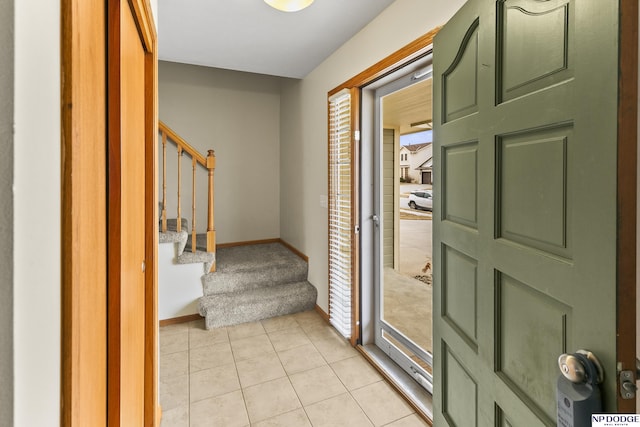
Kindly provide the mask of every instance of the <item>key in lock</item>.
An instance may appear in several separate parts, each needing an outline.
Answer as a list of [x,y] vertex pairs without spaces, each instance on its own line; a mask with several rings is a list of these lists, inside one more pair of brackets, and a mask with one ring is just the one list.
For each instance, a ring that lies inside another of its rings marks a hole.
[[[564,354],[559,357],[558,362],[560,370],[564,377],[570,381],[577,384],[586,382],[590,382],[594,384],[600,384],[603,380],[603,369],[601,364],[597,358],[592,352],[585,350],[579,350],[574,354]],[[580,354],[589,361],[595,369],[594,375],[597,378],[589,378],[585,368],[585,362],[580,360],[581,358]]]

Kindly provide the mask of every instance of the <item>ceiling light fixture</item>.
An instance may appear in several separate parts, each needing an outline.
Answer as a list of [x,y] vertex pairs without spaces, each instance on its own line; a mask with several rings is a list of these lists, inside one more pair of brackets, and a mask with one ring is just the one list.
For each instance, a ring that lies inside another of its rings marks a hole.
[[411,125],[409,126],[413,128],[428,129],[432,129],[433,126],[432,121],[433,120],[426,120],[422,121],[409,124]]
[[286,12],[296,12],[304,9],[312,4],[314,0],[264,0],[268,5],[278,10]]

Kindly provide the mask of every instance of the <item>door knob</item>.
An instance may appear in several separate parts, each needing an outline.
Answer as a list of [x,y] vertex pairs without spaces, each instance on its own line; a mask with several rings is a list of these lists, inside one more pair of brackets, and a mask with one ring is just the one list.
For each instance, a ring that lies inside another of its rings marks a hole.
[[588,382],[596,385],[603,381],[604,372],[601,364],[596,356],[592,352],[585,350],[579,350],[573,354],[564,354],[559,357],[558,362],[560,370],[563,376],[573,383],[581,383]]
[[556,393],[557,403],[557,426],[586,426],[591,424],[591,415],[602,411],[601,393],[599,385],[602,381],[604,375],[602,366],[594,354],[585,350],[579,350],[572,354],[563,354],[557,359],[562,375],[558,376]]

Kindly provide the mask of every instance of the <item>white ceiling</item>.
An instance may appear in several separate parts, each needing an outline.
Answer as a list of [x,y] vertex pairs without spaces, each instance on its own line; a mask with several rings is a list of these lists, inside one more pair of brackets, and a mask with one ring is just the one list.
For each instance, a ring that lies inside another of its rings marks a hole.
[[261,0],[158,0],[158,29],[159,59],[169,61],[294,78],[303,78],[331,54],[391,4],[395,0],[317,0],[309,7],[299,12],[288,13],[275,10]]

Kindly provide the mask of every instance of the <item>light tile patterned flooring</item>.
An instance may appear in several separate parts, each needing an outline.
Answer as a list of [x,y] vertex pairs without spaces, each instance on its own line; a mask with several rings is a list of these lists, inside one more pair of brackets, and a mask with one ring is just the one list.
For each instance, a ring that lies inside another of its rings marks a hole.
[[262,321],[206,331],[202,320],[160,328],[160,400],[163,411],[161,427],[190,427],[213,426],[227,427],[244,426],[338,427],[381,426],[400,427],[427,426],[413,410],[347,342],[314,311],[311,311]]

